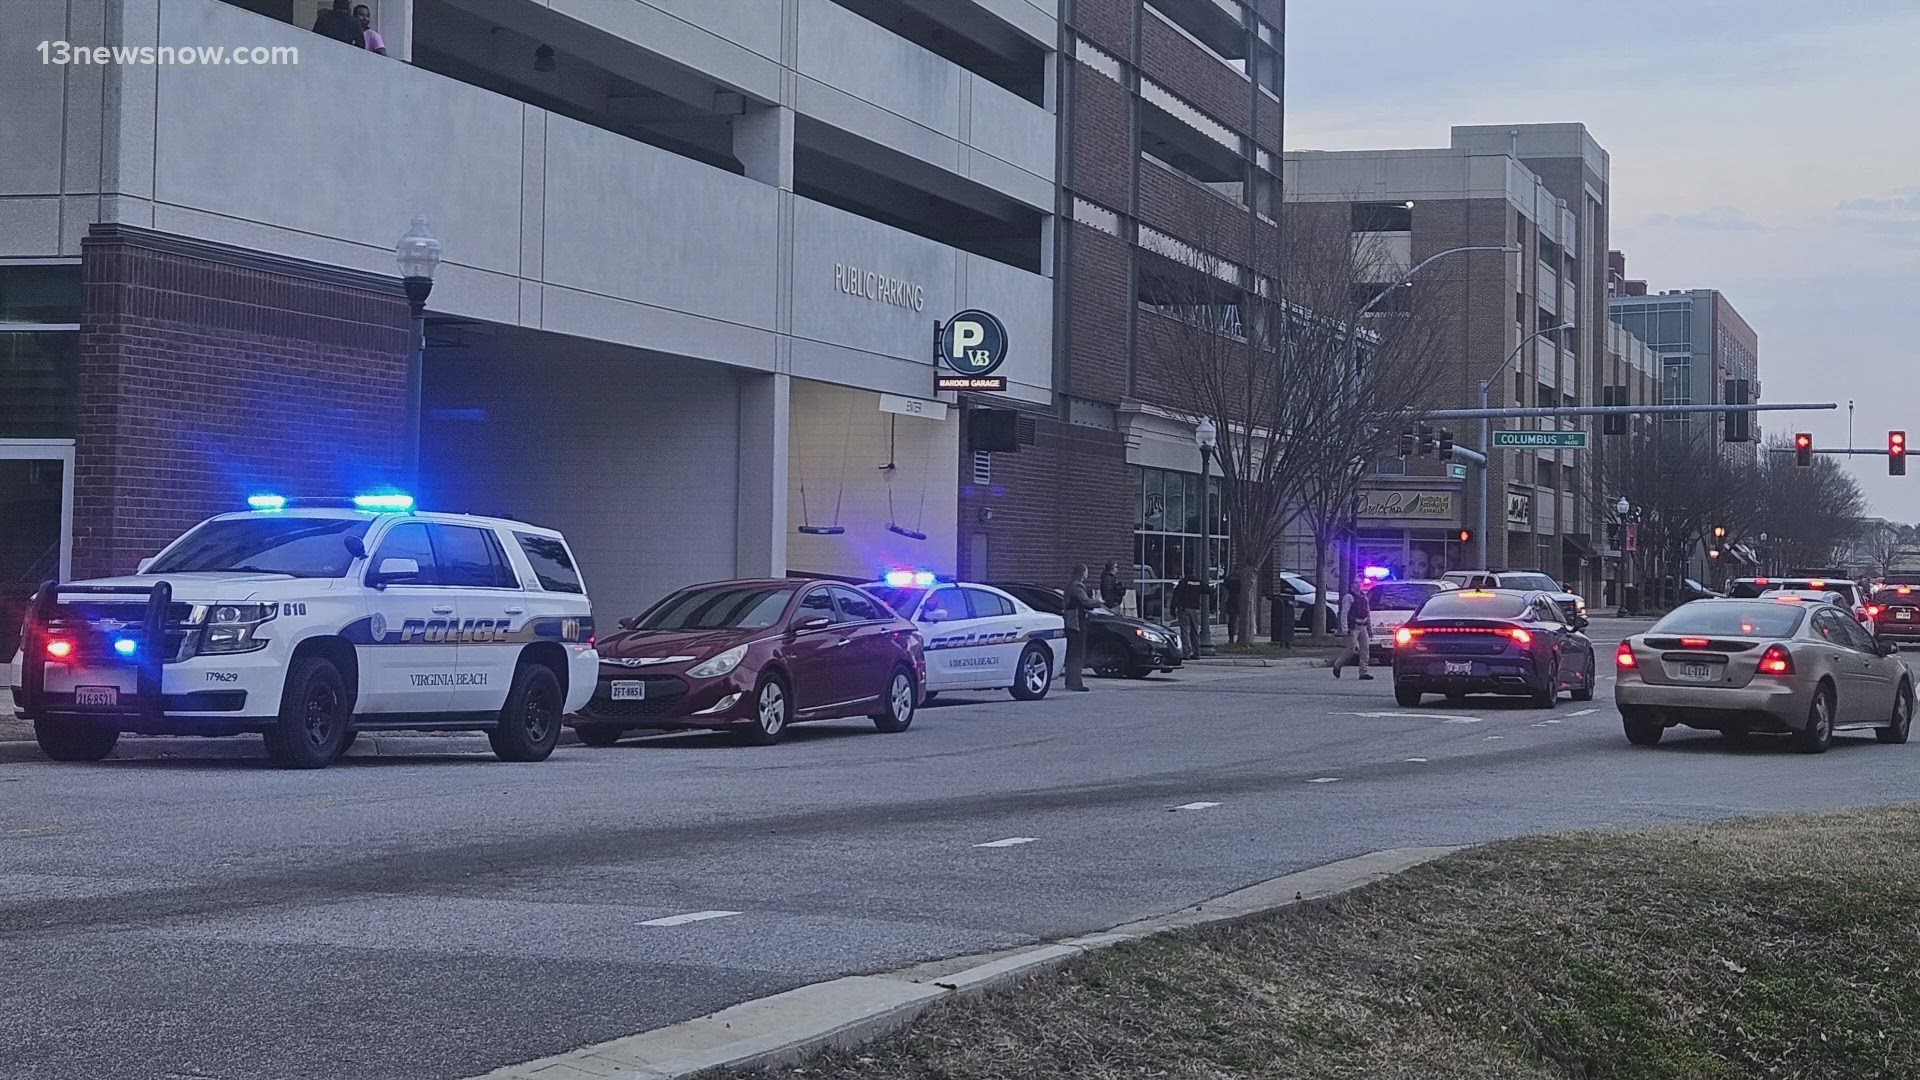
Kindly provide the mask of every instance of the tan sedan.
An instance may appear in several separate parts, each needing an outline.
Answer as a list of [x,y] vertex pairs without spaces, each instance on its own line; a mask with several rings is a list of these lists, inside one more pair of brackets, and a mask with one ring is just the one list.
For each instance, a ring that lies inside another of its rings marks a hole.
[[1802,752],[1824,752],[1836,731],[1872,730],[1882,743],[1906,743],[1914,709],[1913,681],[1893,642],[1878,642],[1849,613],[1831,604],[1787,598],[1699,600],[1673,611],[1645,634],[1623,640],[1616,654],[1615,698],[1629,741],[1640,746],[1658,744],[1666,727],[1678,725],[1720,731],[1734,739],[1755,732],[1788,733]]

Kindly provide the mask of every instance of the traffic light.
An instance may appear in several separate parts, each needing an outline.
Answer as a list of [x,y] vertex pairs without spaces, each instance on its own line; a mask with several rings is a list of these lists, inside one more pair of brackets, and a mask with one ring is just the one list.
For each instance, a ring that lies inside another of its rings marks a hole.
[[1446,429],[1440,429],[1438,436],[1438,452],[1442,457],[1451,458],[1454,450],[1454,436],[1452,432]]
[[1431,425],[1422,422],[1418,427],[1418,439],[1417,452],[1421,455],[1427,455],[1432,454],[1435,448],[1434,431]]
[[1416,451],[1416,437],[1413,428],[1403,429],[1400,438],[1400,455],[1405,456],[1412,456]]
[[1897,430],[1888,432],[1889,475],[1906,475],[1906,437],[1904,431]]
[[1810,467],[1812,463],[1813,437],[1810,433],[1801,432],[1794,435],[1794,448],[1796,465],[1802,467]]
[[[1733,443],[1743,443],[1751,440],[1752,414],[1745,412],[1729,412],[1724,415],[1723,441]],[[1751,381],[1742,379],[1724,380],[1723,403],[1730,405],[1751,405]]]

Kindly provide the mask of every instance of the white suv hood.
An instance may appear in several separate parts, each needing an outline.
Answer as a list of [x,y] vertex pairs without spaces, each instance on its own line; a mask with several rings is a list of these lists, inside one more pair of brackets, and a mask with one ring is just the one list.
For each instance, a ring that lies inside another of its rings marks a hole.
[[183,573],[159,575],[147,574],[62,583],[93,587],[147,588],[163,580],[171,585],[174,601],[206,603],[221,602],[274,601],[306,597],[336,589],[340,579],[300,578],[284,575],[247,573]]

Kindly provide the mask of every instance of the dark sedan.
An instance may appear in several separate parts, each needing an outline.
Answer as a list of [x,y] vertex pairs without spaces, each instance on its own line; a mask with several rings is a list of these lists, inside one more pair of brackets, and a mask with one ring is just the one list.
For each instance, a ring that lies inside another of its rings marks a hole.
[[838,582],[782,580],[725,581],[689,587],[666,597],[640,617],[620,620],[621,630],[596,642],[601,661],[596,692],[572,724],[584,743],[608,746],[633,729],[700,728],[733,730],[753,745],[771,745],[795,722],[869,715],[880,732],[903,732],[912,723],[926,681],[922,641],[916,628],[863,590]]
[[[1145,678],[1155,672],[1171,672],[1182,666],[1182,651],[1178,633],[1168,627],[1100,609],[1088,617],[1087,663],[1099,676]],[[1012,595],[1031,608],[1051,614],[1062,614],[1064,606],[1061,590],[1031,583],[992,582],[991,586]]]
[[1418,707],[1426,693],[1439,693],[1456,702],[1472,692],[1528,696],[1535,707],[1552,708],[1564,689],[1577,701],[1592,700],[1596,676],[1593,644],[1583,632],[1587,619],[1576,614],[1570,623],[1551,593],[1535,591],[1464,590],[1436,593],[1396,632],[1393,662],[1396,701],[1403,707]]

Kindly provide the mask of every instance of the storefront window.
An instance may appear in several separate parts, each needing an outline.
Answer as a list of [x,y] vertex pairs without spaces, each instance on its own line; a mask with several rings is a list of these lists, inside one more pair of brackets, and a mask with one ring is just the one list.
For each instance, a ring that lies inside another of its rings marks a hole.
[[0,324],[55,325],[77,325],[80,319],[82,297],[81,270],[79,264],[0,264]]
[[[1230,569],[1227,522],[1222,511],[1220,477],[1209,477],[1207,506],[1208,536],[1203,539],[1201,486],[1199,474],[1142,467],[1135,468],[1138,503],[1134,575],[1140,618],[1170,622],[1176,619],[1171,603],[1172,588],[1183,574],[1207,575],[1206,580],[1218,584]],[[1211,608],[1218,612],[1220,599],[1216,591]]]

